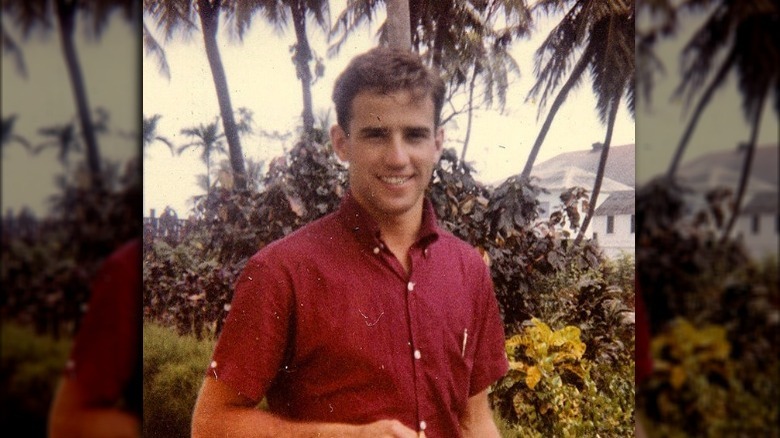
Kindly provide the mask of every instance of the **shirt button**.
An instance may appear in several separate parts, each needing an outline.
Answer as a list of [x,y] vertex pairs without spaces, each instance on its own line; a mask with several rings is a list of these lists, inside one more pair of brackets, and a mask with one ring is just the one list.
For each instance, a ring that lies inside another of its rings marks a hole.
[[374,247],[373,252],[375,254],[379,254],[380,250],[380,248],[378,247]]
[[429,253],[429,249],[426,248],[424,251],[424,256],[427,257],[428,257]]
[[424,421],[420,421],[419,425],[419,429],[422,431],[424,431],[427,427],[427,423],[423,420]]
[[421,352],[419,350],[415,350],[414,353],[414,358],[419,360],[421,357]]
[[409,282],[407,285],[407,289],[410,293],[411,292],[414,290],[415,283],[413,282]]

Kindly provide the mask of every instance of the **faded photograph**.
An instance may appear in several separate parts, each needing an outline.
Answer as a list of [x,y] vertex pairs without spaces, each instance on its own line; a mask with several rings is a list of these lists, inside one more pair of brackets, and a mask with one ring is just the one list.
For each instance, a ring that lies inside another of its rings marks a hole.
[[637,320],[637,415],[648,436],[778,436],[778,430],[778,340],[780,313],[778,290],[778,234],[780,230],[778,211],[778,117],[780,98],[780,43],[776,29],[780,15],[777,2],[753,1],[711,1],[699,2],[637,1],[637,242],[638,301],[644,310]]
[[631,2],[370,2],[366,1],[280,2],[144,2],[143,116],[144,122],[144,436],[285,435],[436,437],[477,436],[626,436],[634,433],[635,143],[634,133],[635,9]]
[[140,2],[82,2],[58,0],[54,1],[2,1],[2,11],[2,235],[0,279],[3,285],[0,330],[0,428],[9,436],[44,437],[141,436],[141,283],[140,260],[141,236],[140,85]]

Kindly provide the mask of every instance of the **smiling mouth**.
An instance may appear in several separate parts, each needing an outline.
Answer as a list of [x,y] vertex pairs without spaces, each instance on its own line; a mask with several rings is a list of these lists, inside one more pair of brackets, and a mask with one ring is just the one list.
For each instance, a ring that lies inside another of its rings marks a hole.
[[392,185],[401,185],[412,179],[412,177],[410,176],[383,176],[379,179],[385,183]]

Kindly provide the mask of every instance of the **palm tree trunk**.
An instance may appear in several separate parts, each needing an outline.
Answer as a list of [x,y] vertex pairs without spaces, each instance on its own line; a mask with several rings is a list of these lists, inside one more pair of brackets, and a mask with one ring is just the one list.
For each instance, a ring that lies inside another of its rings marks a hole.
[[535,141],[521,174],[521,179],[528,179],[542,144],[555,116],[567,97],[568,93],[574,86],[581,77],[589,62],[590,58],[590,45],[582,55],[570,74],[568,79],[557,95],[551,107],[547,117]]
[[577,247],[583,239],[593,216],[603,180],[610,145],[617,113],[620,101],[620,96],[612,99],[612,106],[610,109],[607,130],[601,154],[593,189],[589,202],[588,210],[578,234],[574,242],[573,247]]
[[409,0],[386,0],[386,4],[387,18],[386,23],[389,47],[409,50],[411,47],[411,30]]
[[303,98],[303,110],[302,114],[304,133],[308,139],[314,130],[314,120],[311,88],[312,76],[309,66],[309,64],[312,59],[312,54],[306,31],[306,7],[301,0],[298,0],[291,5],[291,11],[297,42],[294,60],[298,77],[301,82]]
[[460,167],[464,169],[465,162],[465,158],[468,147],[470,140],[470,136],[472,127],[473,111],[473,95],[475,87],[475,83],[477,76],[477,70],[476,65],[473,72],[472,78],[469,85],[469,91],[468,110],[467,123],[466,134],[460,160]]
[[56,0],[56,14],[59,26],[61,45],[77,108],[78,117],[87,152],[87,163],[90,174],[92,189],[102,188],[102,181],[100,152],[91,117],[87,93],[73,37],[75,29],[76,1]]
[[[762,101],[755,114],[752,122],[751,135],[745,151],[746,155],[744,160],[739,182],[737,193],[731,217],[724,230],[721,239],[721,244],[726,242],[740,214],[750,172],[752,165],[761,118],[763,113],[764,101]],[[765,92],[764,96],[768,95]]]
[[213,4],[208,0],[198,0],[198,12],[202,26],[205,48],[215,86],[226,139],[228,144],[231,167],[234,174],[235,189],[240,190],[246,190],[246,174],[243,155],[237,128],[235,121],[229,94],[227,80],[216,39],[219,15],[219,4]]
[[681,138],[666,174],[666,179],[673,179],[678,171],[683,155],[699,119],[705,107],[707,106],[713,95],[715,90],[720,86],[733,64],[736,58],[736,51],[732,49],[729,55],[722,65],[712,82],[702,95]]

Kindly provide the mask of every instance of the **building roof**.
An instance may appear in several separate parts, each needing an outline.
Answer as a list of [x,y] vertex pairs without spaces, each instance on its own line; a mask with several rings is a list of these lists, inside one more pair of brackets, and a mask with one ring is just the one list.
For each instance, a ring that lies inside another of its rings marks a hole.
[[594,212],[594,216],[622,215],[629,214],[634,214],[635,210],[635,190],[626,190],[612,193],[610,195],[602,204],[598,206]]
[[[567,167],[563,168],[551,168],[533,173],[533,177],[538,178],[538,185],[548,190],[563,190],[574,187],[581,187],[591,191],[593,187],[596,177],[595,173],[576,167]],[[611,193],[616,191],[633,190],[633,187],[621,183],[605,176],[602,181],[601,192],[606,193]]]
[[[604,177],[630,187],[636,187],[635,144],[610,146]],[[533,168],[531,174],[535,176],[540,173],[556,169],[562,169],[574,167],[596,174],[601,153],[601,149],[595,146],[588,149],[563,153],[545,161],[537,164]]]
[[763,191],[755,194],[745,205],[742,210],[742,214],[748,215],[761,214],[778,214],[778,191]]
[[[737,171],[727,167],[721,167],[715,164],[702,162],[679,173],[679,180],[695,190],[704,191],[718,187],[724,187],[729,188],[736,193],[739,183],[741,170]],[[749,175],[747,183],[747,191],[753,193],[761,191],[770,191],[778,187],[766,181]]]
[[[710,183],[715,183],[710,188],[720,185],[736,187],[734,183],[730,181],[733,177],[729,176],[727,181],[722,182],[711,176],[705,175],[713,173],[713,169],[724,169],[732,172],[723,172],[723,175],[740,174],[744,163],[744,153],[738,147],[729,150],[709,153],[698,157],[684,163],[680,168],[678,174],[682,179],[703,180],[709,178]],[[762,183],[777,188],[779,180],[778,175],[778,144],[757,146],[755,150],[752,164],[748,189],[758,191],[764,191]]]

